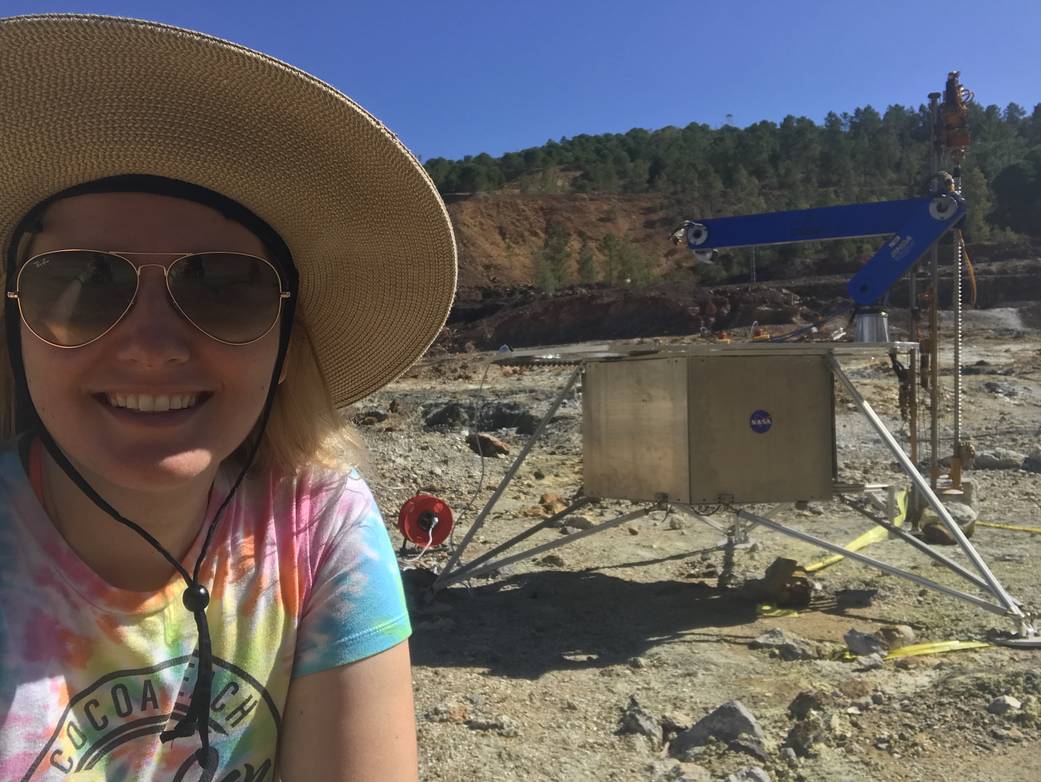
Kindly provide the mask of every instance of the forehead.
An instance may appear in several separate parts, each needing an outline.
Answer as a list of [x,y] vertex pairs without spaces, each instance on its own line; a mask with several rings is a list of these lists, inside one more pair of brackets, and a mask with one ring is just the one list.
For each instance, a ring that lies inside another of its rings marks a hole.
[[174,253],[222,250],[250,253],[267,257],[263,243],[249,229],[208,206],[172,196],[147,193],[90,193],[63,199],[49,206],[43,216],[41,233],[36,236],[32,246],[35,252],[71,248],[97,249],[131,253],[138,252]]

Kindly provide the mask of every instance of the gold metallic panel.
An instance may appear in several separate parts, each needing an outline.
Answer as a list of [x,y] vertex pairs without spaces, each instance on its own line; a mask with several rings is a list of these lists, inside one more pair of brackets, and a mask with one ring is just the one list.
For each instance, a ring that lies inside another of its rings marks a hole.
[[704,356],[690,358],[689,411],[691,490],[692,503],[714,503],[726,498],[735,503],[768,503],[831,498],[835,467],[833,383],[825,354],[807,355]]
[[687,404],[687,357],[672,357],[590,363],[586,365],[583,383],[583,435],[584,491],[589,496],[653,502],[663,494],[675,502],[689,502],[689,482]]

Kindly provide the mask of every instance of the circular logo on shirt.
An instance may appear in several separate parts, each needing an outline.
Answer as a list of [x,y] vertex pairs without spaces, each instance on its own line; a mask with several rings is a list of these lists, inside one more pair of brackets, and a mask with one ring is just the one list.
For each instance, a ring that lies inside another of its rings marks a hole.
[[[134,778],[120,775],[127,758],[127,745],[137,741],[147,742],[150,747],[159,746],[158,733],[174,726],[186,713],[197,670],[197,653],[189,657],[179,657],[145,669],[114,671],[72,696],[48,742],[42,748],[22,780],[44,781],[66,779],[73,773],[100,771],[108,778]],[[258,782],[274,780],[274,748],[277,744],[281,715],[264,685],[235,665],[214,656],[212,697],[210,704],[210,757],[216,762],[213,771],[201,768],[195,755],[200,743],[197,733],[162,746],[164,755],[176,752],[186,759],[173,771],[172,782],[208,782],[215,779]],[[256,748],[254,753],[243,752],[245,731],[253,738],[248,745]]]
[[772,417],[768,411],[760,409],[753,412],[749,419],[749,426],[755,432],[761,434],[766,433],[772,426],[773,422]]

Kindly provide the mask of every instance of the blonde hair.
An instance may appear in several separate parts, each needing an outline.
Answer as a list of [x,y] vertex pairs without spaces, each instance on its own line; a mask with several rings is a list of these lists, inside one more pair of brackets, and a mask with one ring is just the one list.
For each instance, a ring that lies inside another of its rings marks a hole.
[[256,465],[274,467],[288,474],[295,474],[311,464],[342,471],[364,466],[366,452],[359,433],[335,408],[316,358],[309,332],[301,319],[296,318],[285,361],[284,378],[276,391],[270,416],[261,440],[256,459]]

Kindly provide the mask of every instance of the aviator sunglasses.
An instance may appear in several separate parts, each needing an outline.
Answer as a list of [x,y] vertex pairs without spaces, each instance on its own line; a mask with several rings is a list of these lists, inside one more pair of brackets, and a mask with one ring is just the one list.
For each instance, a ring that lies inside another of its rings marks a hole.
[[[168,265],[154,264],[136,265],[123,255],[114,252],[80,249],[65,249],[38,254],[26,261],[17,274],[14,290],[6,294],[17,301],[22,321],[33,334],[53,347],[78,348],[98,340],[114,328],[131,309],[137,297],[142,270],[155,267],[163,271],[167,291],[177,311],[197,329],[218,342],[233,345],[246,345],[265,337],[277,323],[285,299],[290,297],[275,266],[264,258],[237,252],[201,252],[181,255]],[[168,255],[172,253],[133,253],[133,255]]]

